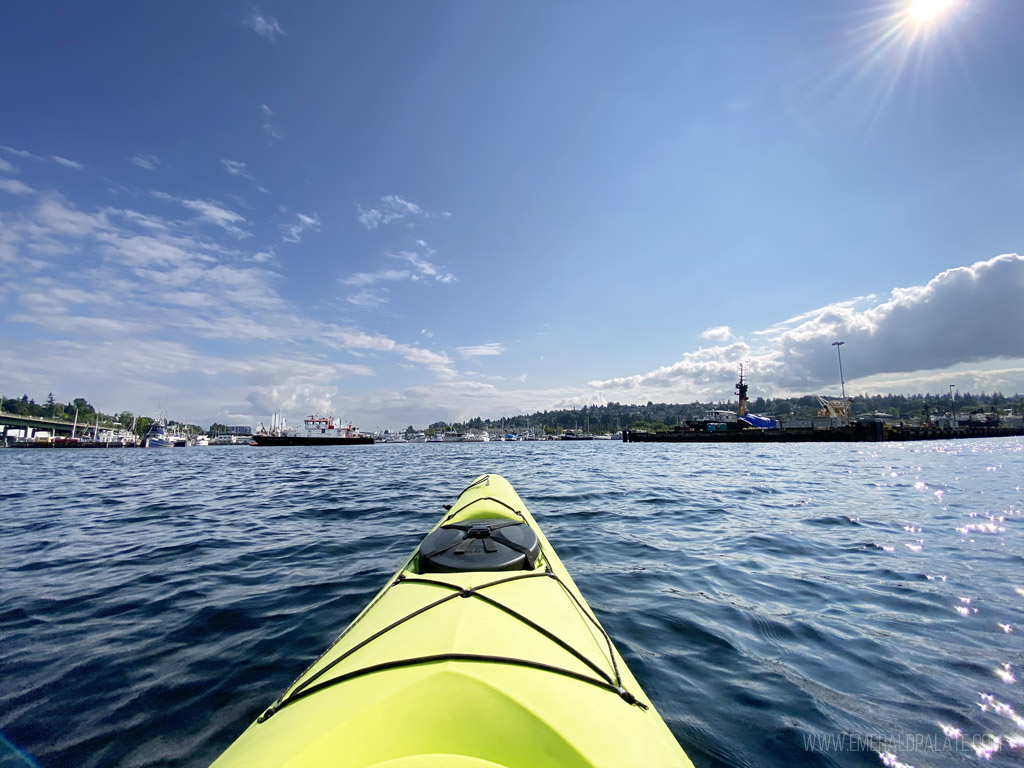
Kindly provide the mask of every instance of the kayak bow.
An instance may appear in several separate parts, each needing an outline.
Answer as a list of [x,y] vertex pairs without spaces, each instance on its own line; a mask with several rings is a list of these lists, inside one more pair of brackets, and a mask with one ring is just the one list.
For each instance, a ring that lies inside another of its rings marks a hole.
[[270,766],[374,766],[378,768],[520,766],[693,766],[643,692],[515,490],[504,478],[494,474],[477,477],[381,591],[322,656],[293,683],[214,763],[215,768]]

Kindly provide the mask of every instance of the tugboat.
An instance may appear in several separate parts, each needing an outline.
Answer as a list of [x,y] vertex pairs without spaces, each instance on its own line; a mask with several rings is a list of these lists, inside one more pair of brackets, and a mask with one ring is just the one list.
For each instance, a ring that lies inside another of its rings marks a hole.
[[353,427],[351,423],[344,427],[336,426],[333,417],[324,417],[312,415],[304,419],[305,434],[281,427],[274,427],[270,430],[262,429],[252,437],[252,446],[296,446],[319,445],[367,445],[374,444],[374,438],[363,434]]

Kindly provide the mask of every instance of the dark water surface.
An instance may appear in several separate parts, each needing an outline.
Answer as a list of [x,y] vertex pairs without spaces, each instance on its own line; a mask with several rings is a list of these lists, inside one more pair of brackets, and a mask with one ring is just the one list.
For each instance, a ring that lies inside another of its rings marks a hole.
[[509,443],[297,448],[218,447],[158,450],[0,450],[0,731],[44,766],[202,766],[208,764],[331,642],[383,584],[467,483],[485,471],[503,474],[515,485],[647,692],[697,766],[1021,766],[1024,752],[1024,439],[919,443],[749,446],[595,443]]

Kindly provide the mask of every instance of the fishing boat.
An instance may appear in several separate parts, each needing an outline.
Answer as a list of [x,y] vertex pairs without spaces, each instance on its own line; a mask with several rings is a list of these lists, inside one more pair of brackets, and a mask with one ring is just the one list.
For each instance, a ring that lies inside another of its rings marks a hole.
[[459,497],[391,579],[326,652],[259,716],[213,764],[213,768],[264,766],[415,768],[483,768],[556,766],[692,768],[692,764],[623,660],[520,497],[506,479],[494,474],[478,477]]
[[374,438],[363,434],[350,423],[346,426],[336,425],[333,417],[312,415],[303,420],[304,431],[292,430],[282,427],[275,427],[269,430],[261,430],[252,436],[252,444],[258,446],[297,446],[320,445],[368,445],[374,443]]
[[142,446],[148,448],[188,447],[188,438],[179,432],[176,427],[170,426],[164,417],[147,425],[142,440]]

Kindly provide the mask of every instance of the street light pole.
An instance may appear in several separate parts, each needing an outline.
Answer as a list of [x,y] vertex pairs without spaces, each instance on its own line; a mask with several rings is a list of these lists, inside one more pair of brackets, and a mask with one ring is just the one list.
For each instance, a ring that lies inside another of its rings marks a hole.
[[841,359],[841,354],[840,347],[846,342],[837,340],[831,344],[836,347],[837,351],[841,383],[842,395],[844,403],[846,399],[845,392],[845,385],[843,375]]

